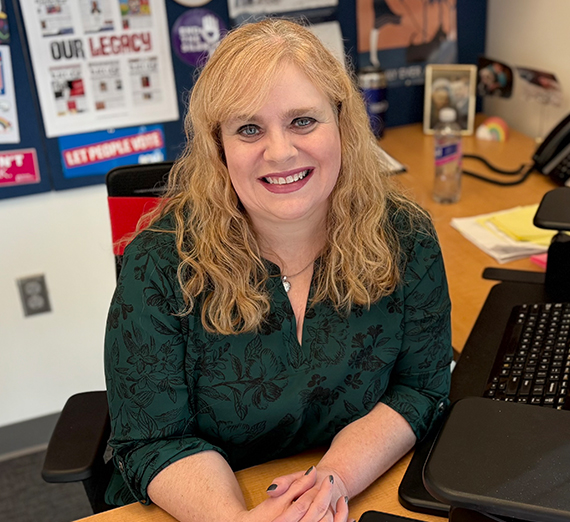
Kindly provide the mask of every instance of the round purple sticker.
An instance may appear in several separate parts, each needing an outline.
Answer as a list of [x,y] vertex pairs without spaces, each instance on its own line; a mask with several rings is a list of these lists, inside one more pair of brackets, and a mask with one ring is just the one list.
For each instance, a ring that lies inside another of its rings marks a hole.
[[221,18],[214,13],[206,9],[191,9],[180,15],[174,24],[172,29],[171,36],[172,45],[179,58],[184,62],[192,66],[203,65],[211,55],[218,45],[220,40],[227,31],[224,23]]

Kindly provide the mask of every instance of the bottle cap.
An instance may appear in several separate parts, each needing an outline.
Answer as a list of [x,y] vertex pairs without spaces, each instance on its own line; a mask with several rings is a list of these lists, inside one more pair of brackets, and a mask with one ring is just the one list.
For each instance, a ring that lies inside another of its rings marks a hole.
[[440,110],[439,115],[439,120],[442,122],[452,122],[456,121],[457,118],[457,114],[455,109],[451,107],[445,107]]

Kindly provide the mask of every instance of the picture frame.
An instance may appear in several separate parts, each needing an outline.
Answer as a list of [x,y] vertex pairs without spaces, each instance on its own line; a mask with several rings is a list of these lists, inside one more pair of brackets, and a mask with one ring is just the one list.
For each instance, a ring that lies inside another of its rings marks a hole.
[[474,125],[476,98],[477,74],[477,66],[466,64],[428,64],[425,69],[425,88],[424,107],[423,130],[425,134],[433,134],[435,126],[439,120],[438,116],[439,110],[444,107],[453,107],[457,113],[457,123],[461,126],[461,135],[471,135],[474,131]]

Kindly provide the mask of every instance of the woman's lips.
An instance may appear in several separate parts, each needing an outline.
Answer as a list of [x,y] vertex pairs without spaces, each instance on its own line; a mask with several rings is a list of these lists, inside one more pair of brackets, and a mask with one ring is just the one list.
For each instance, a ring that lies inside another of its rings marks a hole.
[[260,178],[264,187],[271,192],[276,193],[287,193],[296,191],[302,188],[310,179],[315,169],[309,168],[281,175],[274,175]]

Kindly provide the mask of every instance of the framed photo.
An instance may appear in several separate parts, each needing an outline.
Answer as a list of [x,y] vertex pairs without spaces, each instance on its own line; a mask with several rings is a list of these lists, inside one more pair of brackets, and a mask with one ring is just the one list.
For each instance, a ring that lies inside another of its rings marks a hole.
[[477,82],[477,66],[473,65],[447,64],[443,65],[429,64],[426,67],[423,129],[425,134],[433,134],[435,126],[439,120],[439,111],[445,107],[453,107],[457,113],[457,122],[462,130],[461,134],[468,135],[473,134],[476,98],[475,94]]

